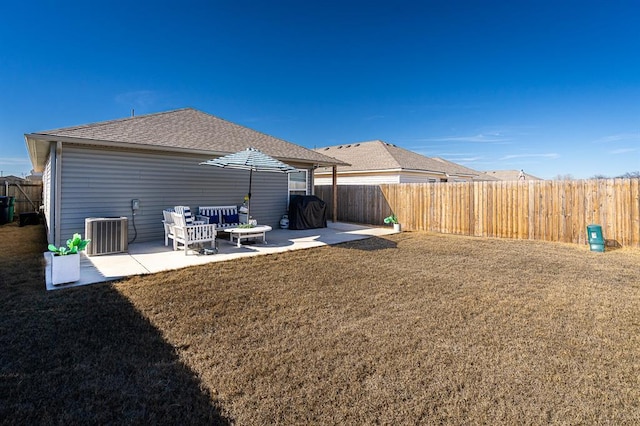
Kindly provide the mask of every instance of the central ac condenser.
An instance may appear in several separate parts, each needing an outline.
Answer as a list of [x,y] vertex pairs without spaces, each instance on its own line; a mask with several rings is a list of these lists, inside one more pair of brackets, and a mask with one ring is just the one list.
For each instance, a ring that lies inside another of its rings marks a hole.
[[128,252],[128,217],[107,217],[105,218],[85,218],[85,237],[91,240],[86,249],[86,253],[88,256]]

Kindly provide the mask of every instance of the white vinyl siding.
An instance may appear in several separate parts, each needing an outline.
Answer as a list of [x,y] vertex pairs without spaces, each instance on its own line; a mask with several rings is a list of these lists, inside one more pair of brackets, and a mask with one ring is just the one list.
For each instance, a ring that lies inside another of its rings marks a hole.
[[[337,179],[337,185],[371,185],[388,184],[399,183],[399,177],[397,174],[393,175],[342,175],[338,174]],[[315,185],[333,185],[332,177],[323,177],[315,176]]]
[[[390,173],[378,172],[380,173],[344,174],[337,173],[337,185],[375,185],[386,184],[409,183],[421,183],[438,182],[445,176],[435,176],[423,174],[409,173]],[[315,175],[315,185],[333,185],[332,177],[324,175]]]
[[43,209],[47,234],[47,239],[49,243],[54,243],[52,229],[53,231],[53,223],[51,222],[52,216],[52,163],[53,155],[50,154],[46,162],[42,177],[43,187],[43,193],[42,197],[44,210]]
[[[132,241],[134,234],[131,199],[140,199],[140,207],[135,216],[137,235],[136,242],[163,240],[162,209],[179,205],[188,205],[195,211],[199,205],[239,205],[248,191],[249,181],[249,171],[225,169],[198,164],[211,158],[206,156],[137,150],[120,150],[90,147],[65,143],[63,147],[62,164],[62,178],[60,240],[66,240],[75,232],[84,232],[84,220],[88,217],[108,217],[127,216],[129,220],[128,240]],[[251,214],[259,223],[276,227],[287,206],[288,183],[287,174],[254,172],[251,205]]]
[[437,177],[439,178],[429,176],[421,175],[400,175],[400,183],[426,183],[439,182],[443,177]]

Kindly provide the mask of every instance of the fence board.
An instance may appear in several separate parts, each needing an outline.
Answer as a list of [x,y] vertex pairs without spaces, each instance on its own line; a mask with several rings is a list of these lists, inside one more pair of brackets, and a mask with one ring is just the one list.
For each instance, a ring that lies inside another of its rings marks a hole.
[[631,227],[632,229],[629,235],[630,239],[627,245],[631,245],[636,242],[640,241],[640,179],[635,180],[631,180],[630,183],[631,190],[630,199],[630,211]]
[[[338,219],[342,221],[378,225],[382,225],[384,217],[395,213],[405,230],[418,230],[465,235],[568,242],[583,244],[587,243],[586,226],[590,224],[601,224],[606,239],[619,245],[640,247],[640,179],[609,179],[607,180],[559,181],[435,183],[338,186]],[[332,187],[328,185],[315,187],[315,193],[332,207]]]

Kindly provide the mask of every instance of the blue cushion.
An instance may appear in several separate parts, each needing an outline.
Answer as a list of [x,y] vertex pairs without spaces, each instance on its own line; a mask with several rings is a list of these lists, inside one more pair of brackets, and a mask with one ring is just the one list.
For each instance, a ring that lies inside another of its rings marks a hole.
[[212,215],[208,216],[209,218],[209,224],[218,224],[220,223],[220,219],[219,215],[215,214],[217,215]]
[[224,214],[222,215],[223,219],[223,223],[233,224],[238,223],[239,223],[239,215],[237,214],[231,214],[227,215]]

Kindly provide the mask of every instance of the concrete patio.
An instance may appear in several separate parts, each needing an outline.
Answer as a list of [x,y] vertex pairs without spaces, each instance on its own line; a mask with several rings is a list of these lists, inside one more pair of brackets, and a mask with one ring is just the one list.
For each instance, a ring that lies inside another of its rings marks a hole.
[[128,276],[153,273],[213,262],[225,261],[245,257],[285,252],[288,251],[318,247],[395,233],[392,228],[371,227],[339,222],[328,222],[328,228],[301,230],[275,229],[267,233],[265,245],[260,240],[238,248],[235,243],[230,242],[226,233],[219,233],[217,241],[219,250],[217,254],[206,255],[191,251],[186,255],[183,250],[173,251],[172,246],[165,247],[162,239],[152,242],[130,244],[128,253],[87,257],[83,252],[81,260],[81,279],[74,283],[55,286],[51,284],[50,269],[48,265],[48,253],[44,255],[47,262],[45,277],[47,291],[116,280]]

